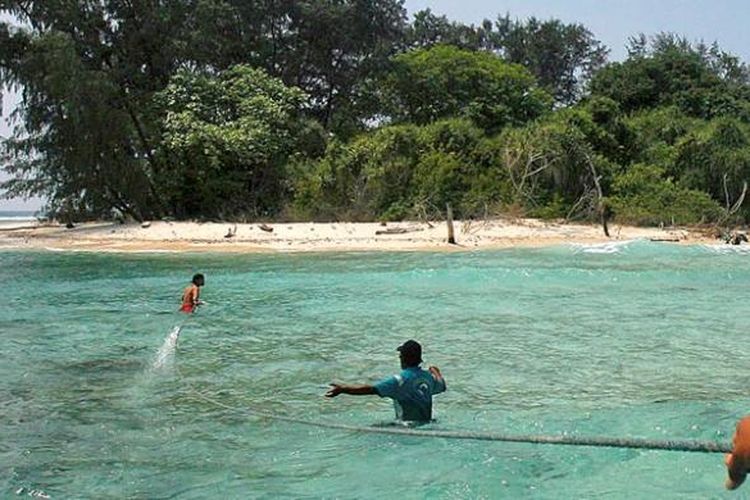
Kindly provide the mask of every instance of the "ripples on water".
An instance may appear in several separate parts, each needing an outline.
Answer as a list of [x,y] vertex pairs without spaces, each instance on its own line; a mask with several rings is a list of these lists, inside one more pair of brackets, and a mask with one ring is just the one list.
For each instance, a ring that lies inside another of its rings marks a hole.
[[[187,382],[227,405],[362,425],[388,420],[392,405],[376,397],[323,399],[329,381],[371,381],[398,371],[395,347],[408,337],[422,340],[427,363],[441,366],[450,389],[435,399],[436,429],[713,440],[729,440],[735,420],[750,408],[744,364],[749,352],[745,314],[750,263],[743,247],[681,247],[638,241],[603,245],[456,254],[363,254],[232,256],[181,255],[135,256],[1,252],[0,275],[10,293],[0,305],[3,362],[0,366],[0,496],[30,496],[32,491],[57,498],[82,497],[190,498],[306,497],[569,498],[587,497],[698,498],[721,496],[724,471],[720,455],[534,446],[347,434],[258,419],[210,404],[187,390]],[[195,271],[207,274],[206,305],[193,317],[176,313],[181,290]]]

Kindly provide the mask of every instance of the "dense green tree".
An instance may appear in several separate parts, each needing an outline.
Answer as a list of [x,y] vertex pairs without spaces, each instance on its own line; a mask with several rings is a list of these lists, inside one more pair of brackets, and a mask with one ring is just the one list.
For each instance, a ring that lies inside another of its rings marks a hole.
[[750,183],[750,127],[734,119],[723,117],[685,136],[676,147],[674,162],[666,172],[679,180],[682,184],[689,188],[702,190],[710,194],[712,198],[727,208],[731,205],[742,195],[743,187],[746,182]]
[[388,65],[390,57],[397,52],[406,30],[406,13],[401,0],[184,0],[171,0],[191,7],[190,15],[185,22],[185,33],[177,42],[183,47],[187,61],[200,67],[222,69],[238,64],[246,64],[264,69],[271,75],[281,78],[286,85],[301,88],[311,97],[308,114],[318,120],[326,129],[347,135],[360,130],[364,121],[379,111],[379,103],[373,89],[373,82]]
[[578,101],[585,93],[587,85],[594,73],[604,66],[609,50],[582,24],[568,24],[556,19],[543,21],[533,17],[523,21],[511,19],[510,15],[499,16],[495,22],[486,19],[478,26],[464,24],[449,20],[446,16],[438,16],[427,9],[416,13],[406,35],[406,46],[412,48],[428,48],[438,45],[452,45],[466,50],[490,52],[500,56],[506,61],[522,65],[536,77],[539,84],[552,95],[557,103],[567,105]]
[[326,127],[347,133],[362,126],[363,120],[375,113],[377,101],[368,90],[375,75],[387,61],[403,28],[404,12],[400,1],[315,1],[299,2],[208,0],[166,0],[162,2],[76,2],[5,1],[0,6],[20,23],[20,28],[5,22],[0,28],[0,74],[3,83],[22,89],[22,102],[15,117],[22,126],[12,140],[5,142],[6,166],[14,178],[5,187],[9,195],[40,195],[49,200],[51,212],[63,208],[103,216],[113,206],[138,218],[158,216],[170,210],[155,184],[173,163],[165,154],[158,154],[161,138],[160,123],[153,107],[154,94],[162,91],[178,68],[187,67],[218,71],[243,61],[262,67],[311,93],[308,115],[319,118]]
[[388,81],[387,91],[392,97],[394,118],[419,124],[426,124],[445,117],[464,117],[472,119],[477,125],[488,131],[496,131],[505,126],[518,125],[536,118],[549,110],[551,102],[548,95],[536,86],[534,79],[522,66],[506,63],[490,53],[468,51],[449,46],[438,46],[428,49],[414,50],[394,57],[394,69]]
[[163,118],[163,152],[171,160],[160,183],[173,213],[182,217],[213,216],[229,217],[244,214],[254,216],[269,216],[279,211],[284,193],[284,165],[294,146],[299,113],[306,97],[300,90],[286,87],[280,80],[271,78],[264,71],[244,66],[235,66],[217,75],[184,71],[177,73],[165,90],[157,96]]
[[545,21],[532,17],[524,21],[512,20],[509,14],[498,18],[495,24],[495,29],[489,36],[492,48],[500,53],[507,61],[523,65],[536,77],[540,85],[553,95],[558,103],[569,104],[577,101],[583,93],[587,83],[594,73],[604,65],[608,50],[587,28],[580,24],[566,24],[556,18]]
[[674,35],[664,34],[655,37],[649,46],[648,39],[642,38],[633,41],[628,59],[621,63],[614,63],[601,70],[592,81],[591,89],[594,94],[608,97],[616,101],[625,112],[662,106],[675,105],[689,115],[708,119],[718,116],[737,116],[746,121],[750,121],[750,108],[748,102],[750,91],[747,68],[730,55],[723,52],[716,46],[709,48],[702,45],[694,45]]
[[362,128],[364,120],[377,113],[381,107],[378,97],[372,90],[374,82],[387,67],[405,28],[405,11],[400,0],[308,0],[296,2],[289,14],[291,33],[288,47],[279,63],[279,74],[288,85],[298,86],[310,95],[313,114],[325,128],[347,135]]
[[176,43],[190,9],[184,2],[145,3],[137,5],[130,2],[68,2],[6,1],[1,7],[15,16],[20,25],[0,24],[0,74],[3,84],[20,89],[22,98],[14,117],[19,125],[14,136],[4,143],[6,169],[15,177],[5,186],[9,195],[44,196],[52,213],[61,209],[101,216],[115,208],[139,218],[161,214],[164,208],[154,182],[161,166],[154,153],[159,141],[150,105],[153,93],[165,85],[170,75],[180,63],[181,44]]
[[279,77],[288,85],[303,89],[311,97],[309,113],[327,129],[347,136],[363,128],[363,121],[378,113],[379,107],[377,97],[372,90],[374,81],[388,65],[389,59],[398,49],[406,28],[406,13],[400,0],[200,0],[208,16],[196,16],[196,37],[210,36],[210,47],[216,47],[215,53],[208,52],[203,59],[208,64],[219,64],[222,68],[241,63],[264,68],[270,75]]
[[469,50],[492,50],[491,42],[492,22],[484,21],[481,26],[477,27],[449,20],[446,16],[435,15],[430,9],[425,9],[414,14],[413,22],[407,28],[405,45],[409,48],[428,48],[438,45],[450,45]]

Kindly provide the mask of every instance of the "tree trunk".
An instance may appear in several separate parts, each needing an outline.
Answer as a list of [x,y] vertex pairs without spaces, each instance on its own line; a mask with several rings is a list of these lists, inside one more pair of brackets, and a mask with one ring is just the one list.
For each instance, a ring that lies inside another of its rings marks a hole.
[[605,236],[609,238],[610,236],[608,229],[607,220],[609,215],[609,211],[606,205],[597,173],[593,164],[588,154],[585,154],[586,159],[594,181],[598,196],[597,207],[600,217],[600,219]]
[[455,245],[456,243],[454,233],[453,220],[453,216],[452,209],[449,203],[446,204],[447,216],[447,222],[448,236],[447,243]]

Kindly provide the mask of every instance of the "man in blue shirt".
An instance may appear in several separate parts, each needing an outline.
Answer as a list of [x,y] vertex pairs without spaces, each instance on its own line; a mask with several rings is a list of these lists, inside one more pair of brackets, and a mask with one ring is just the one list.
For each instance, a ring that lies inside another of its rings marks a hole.
[[432,418],[432,396],[446,390],[446,383],[437,367],[430,366],[428,372],[418,366],[422,363],[421,352],[421,345],[413,340],[408,340],[398,348],[402,370],[400,374],[388,377],[373,385],[349,385],[332,383],[330,390],[326,393],[326,397],[335,397],[340,394],[361,395],[376,395],[393,399],[396,413],[396,418],[405,421],[429,422]]

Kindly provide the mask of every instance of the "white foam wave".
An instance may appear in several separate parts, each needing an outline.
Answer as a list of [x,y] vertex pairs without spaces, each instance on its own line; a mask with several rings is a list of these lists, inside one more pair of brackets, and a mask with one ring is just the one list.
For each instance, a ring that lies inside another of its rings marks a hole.
[[750,254],[750,245],[733,245],[718,243],[720,244],[707,244],[701,245],[701,248],[709,252],[717,254]]
[[573,244],[571,245],[575,253],[600,254],[615,254],[619,253],[637,240],[625,240],[621,241],[618,241],[595,244]]

